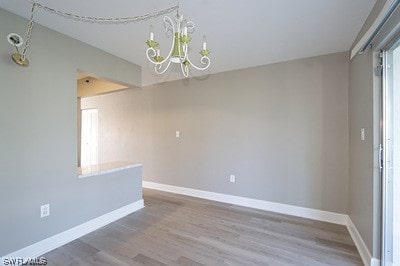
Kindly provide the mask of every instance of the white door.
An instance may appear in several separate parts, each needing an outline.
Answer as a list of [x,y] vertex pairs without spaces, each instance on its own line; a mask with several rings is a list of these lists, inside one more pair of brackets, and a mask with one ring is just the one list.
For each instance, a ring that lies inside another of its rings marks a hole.
[[81,126],[81,167],[92,165],[98,165],[98,109],[82,109]]

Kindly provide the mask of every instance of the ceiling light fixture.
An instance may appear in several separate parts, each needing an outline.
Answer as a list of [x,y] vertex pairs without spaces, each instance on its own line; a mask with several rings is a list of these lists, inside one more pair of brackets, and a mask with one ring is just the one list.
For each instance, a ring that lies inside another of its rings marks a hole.
[[100,24],[119,24],[134,23],[167,14],[175,10],[178,10],[179,6],[178,4],[174,6],[147,14],[137,16],[121,17],[102,17],[84,16],[58,10],[52,8],[41,4],[32,0],[26,0],[32,4],[30,18],[26,35],[24,48],[21,54],[18,48],[22,46],[24,42],[21,36],[15,33],[10,33],[7,37],[8,42],[16,48],[16,53],[12,54],[12,58],[14,62],[21,66],[29,66],[29,61],[26,57],[27,52],[30,44],[34,21],[35,7],[39,8],[49,13],[57,15],[65,18],[83,22],[95,23]]
[[26,39],[23,51],[21,54],[18,48],[22,46],[24,42],[22,37],[15,33],[12,33],[8,34],[7,39],[9,43],[15,47],[17,53],[13,53],[11,57],[16,64],[26,67],[29,66],[29,61],[26,57],[27,52],[29,47],[33,28],[33,22],[36,3],[33,3],[31,10],[31,12],[30,19],[28,23],[28,27],[26,35]]
[[170,50],[166,58],[162,57],[160,51],[160,46],[158,42],[154,40],[154,34],[151,25],[150,28],[150,39],[145,43],[149,46],[146,51],[146,55],[149,61],[154,64],[154,70],[157,74],[161,74],[165,73],[172,63],[180,64],[182,72],[185,77],[189,77],[189,65],[198,70],[206,70],[210,65],[210,58],[207,56],[211,53],[207,48],[207,44],[205,34],[203,37],[203,41],[202,50],[199,52],[201,56],[200,61],[203,66],[199,67],[193,64],[189,57],[188,50],[189,52],[189,44],[192,38],[190,37],[188,33],[193,33],[194,29],[194,25],[192,21],[188,21],[179,14],[179,9],[178,7],[176,16],[173,21],[170,17],[166,16],[164,18],[164,24],[167,35],[172,33],[172,42]]

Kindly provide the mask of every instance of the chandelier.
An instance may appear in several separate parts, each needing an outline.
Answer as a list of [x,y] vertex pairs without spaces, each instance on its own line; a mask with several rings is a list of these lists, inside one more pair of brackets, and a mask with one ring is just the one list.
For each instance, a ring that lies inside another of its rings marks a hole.
[[194,29],[194,25],[192,21],[188,21],[184,20],[183,15],[180,15],[178,9],[173,21],[168,15],[163,18],[165,28],[167,35],[172,34],[172,41],[170,50],[168,54],[165,58],[161,56],[159,43],[154,40],[154,34],[152,30],[152,26],[150,26],[150,39],[145,43],[149,46],[146,52],[147,59],[154,65],[154,71],[160,75],[166,72],[172,63],[179,64],[182,72],[185,77],[188,77],[189,73],[189,66],[201,71],[206,70],[210,65],[210,60],[208,56],[210,52],[207,48],[206,36],[203,36],[203,41],[202,50],[199,52],[201,56],[200,61],[203,66],[196,66],[191,60],[188,53],[189,49],[189,44],[192,38],[189,36],[188,32],[193,33]]

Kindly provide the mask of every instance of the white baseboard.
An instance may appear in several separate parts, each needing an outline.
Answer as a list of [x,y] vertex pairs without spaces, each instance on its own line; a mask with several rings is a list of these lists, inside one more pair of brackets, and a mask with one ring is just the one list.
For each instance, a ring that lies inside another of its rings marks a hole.
[[[68,243],[83,236],[104,226],[121,218],[134,212],[144,207],[144,203],[143,199],[115,210],[96,218],[77,226],[58,234],[11,253],[2,258],[35,258],[40,256],[50,251]],[[0,260],[0,265],[3,265],[3,259]]]
[[199,190],[151,182],[143,181],[142,184],[143,187],[153,189],[196,197],[210,200],[232,204],[242,206],[263,210],[306,218],[318,220],[337,224],[346,225],[347,223],[347,215],[343,214],[325,211],[302,207],[285,204],[254,199],[242,197]]
[[350,218],[348,216],[347,227],[352,238],[358,250],[364,264],[364,265],[369,266],[379,266],[380,264],[380,260],[373,258],[369,250],[354,224]]
[[371,266],[380,266],[381,264],[380,265],[380,260],[376,259],[377,258],[372,258],[371,261]]

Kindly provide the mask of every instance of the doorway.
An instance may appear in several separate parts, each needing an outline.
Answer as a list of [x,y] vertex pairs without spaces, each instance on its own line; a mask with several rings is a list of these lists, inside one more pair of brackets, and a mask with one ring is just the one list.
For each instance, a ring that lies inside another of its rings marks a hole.
[[81,161],[80,163],[81,167],[89,166],[98,164],[98,109],[82,109],[81,120]]

